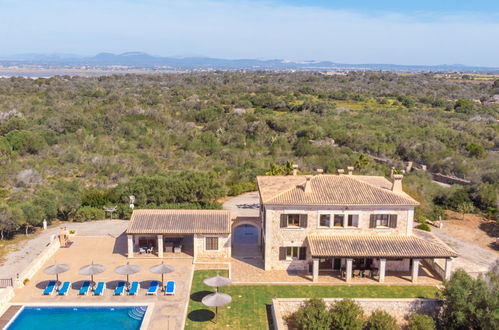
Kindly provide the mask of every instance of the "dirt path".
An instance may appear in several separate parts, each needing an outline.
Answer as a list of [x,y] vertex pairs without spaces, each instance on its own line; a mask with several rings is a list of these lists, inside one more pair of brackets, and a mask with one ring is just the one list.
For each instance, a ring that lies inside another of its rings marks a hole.
[[453,269],[462,268],[468,272],[477,274],[488,271],[493,264],[499,259],[499,251],[494,249],[495,238],[488,233],[496,234],[493,231],[496,224],[477,215],[471,214],[467,214],[462,220],[462,215],[448,210],[449,220],[444,220],[444,226],[442,229],[432,228],[432,233],[447,244],[460,255],[454,261]]
[[[59,227],[54,227],[40,233],[29,240],[25,240],[16,245],[15,250],[6,255],[4,261],[0,266],[0,278],[16,278],[17,274],[21,272],[36,258],[51,241],[51,236],[59,234]],[[80,223],[60,223],[66,226],[68,230],[76,230],[78,236],[101,236],[110,235],[117,238],[126,228],[128,221],[118,220],[104,220],[102,221]]]

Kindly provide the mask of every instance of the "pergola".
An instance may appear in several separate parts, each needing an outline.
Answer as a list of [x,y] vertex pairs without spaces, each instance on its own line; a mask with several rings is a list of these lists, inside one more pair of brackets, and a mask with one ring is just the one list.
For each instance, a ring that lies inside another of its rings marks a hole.
[[457,257],[456,253],[441,245],[413,236],[328,236],[311,235],[307,237],[310,250],[313,260],[313,281],[317,281],[319,274],[319,258],[341,258],[346,260],[346,274],[345,278],[347,282],[351,281],[353,270],[353,260],[359,258],[370,258],[379,260],[379,282],[384,282],[386,271],[386,263],[387,259],[412,259],[412,264],[411,275],[412,282],[417,282],[420,264],[422,259],[445,259],[445,279],[450,278],[451,270],[452,258]]

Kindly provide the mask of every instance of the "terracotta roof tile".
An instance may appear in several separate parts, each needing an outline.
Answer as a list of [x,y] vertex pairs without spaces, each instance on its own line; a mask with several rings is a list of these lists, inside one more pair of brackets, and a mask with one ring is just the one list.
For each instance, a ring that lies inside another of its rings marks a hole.
[[458,257],[455,252],[444,246],[427,241],[413,236],[329,236],[311,235],[307,237],[312,256],[319,257],[381,257],[404,258],[412,257],[415,258],[435,258]]
[[[295,176],[258,176],[257,180],[260,194],[263,204],[288,205],[409,205],[416,206],[420,204],[404,192],[395,193],[391,191],[391,182],[384,177],[378,176],[336,175],[320,175],[312,176],[299,175]],[[305,192],[304,186],[307,181],[307,177],[309,177],[311,186],[310,192]]]
[[133,211],[127,231],[128,234],[192,234],[196,233],[201,234],[230,233],[231,229],[230,218],[231,220],[230,212],[226,210],[174,210],[144,209]]

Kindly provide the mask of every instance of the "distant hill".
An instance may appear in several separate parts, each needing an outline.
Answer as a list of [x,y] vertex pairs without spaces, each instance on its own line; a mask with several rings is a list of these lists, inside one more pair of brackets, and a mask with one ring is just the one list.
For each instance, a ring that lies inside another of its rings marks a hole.
[[86,57],[70,54],[24,54],[0,57],[0,65],[7,66],[28,66],[32,65],[46,67],[100,67],[121,66],[136,69],[181,70],[273,70],[326,71],[365,70],[378,71],[407,72],[457,72],[480,73],[499,73],[499,68],[459,65],[461,64],[428,66],[422,65],[369,64],[343,64],[327,61],[294,61],[278,59],[268,60],[246,59],[226,59],[203,57],[161,57],[139,52],[127,52],[122,54],[102,53],[90,57]]

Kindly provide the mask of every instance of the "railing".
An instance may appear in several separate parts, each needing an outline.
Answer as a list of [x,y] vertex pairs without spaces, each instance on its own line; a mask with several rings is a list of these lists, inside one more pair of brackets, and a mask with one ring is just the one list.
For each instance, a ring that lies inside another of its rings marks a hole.
[[13,285],[13,279],[11,278],[7,279],[0,279],[0,288],[5,288],[14,286]]

